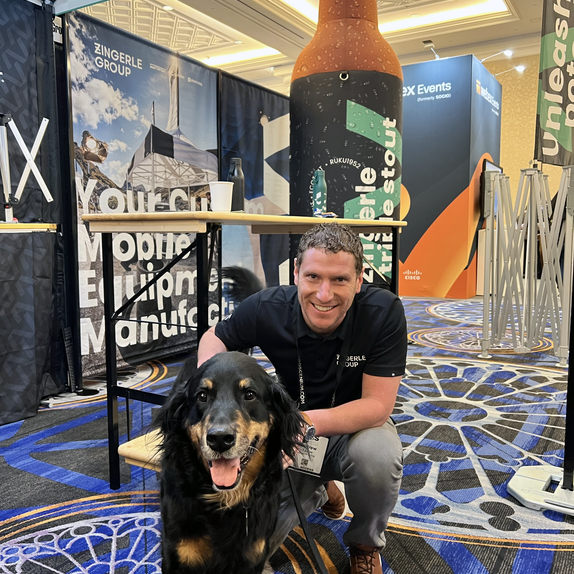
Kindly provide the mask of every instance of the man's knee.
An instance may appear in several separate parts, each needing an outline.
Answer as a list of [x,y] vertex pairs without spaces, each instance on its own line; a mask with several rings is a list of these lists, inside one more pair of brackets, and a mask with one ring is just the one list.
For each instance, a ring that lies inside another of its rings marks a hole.
[[383,426],[358,432],[349,439],[348,448],[348,455],[350,463],[354,468],[354,472],[361,476],[364,480],[368,480],[375,485],[385,486],[388,481],[398,480],[402,477],[403,459],[402,444],[391,421]]

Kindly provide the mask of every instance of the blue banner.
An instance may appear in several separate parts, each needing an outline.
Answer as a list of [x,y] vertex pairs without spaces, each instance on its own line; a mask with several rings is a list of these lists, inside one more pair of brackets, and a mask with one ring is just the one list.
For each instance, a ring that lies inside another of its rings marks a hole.
[[412,296],[451,297],[470,297],[476,293],[476,266],[474,260],[477,228],[480,223],[480,192],[479,179],[484,158],[499,164],[501,112],[501,85],[473,55],[440,59],[404,67],[403,178],[404,187],[401,199],[401,216],[409,223],[401,235],[401,294]]

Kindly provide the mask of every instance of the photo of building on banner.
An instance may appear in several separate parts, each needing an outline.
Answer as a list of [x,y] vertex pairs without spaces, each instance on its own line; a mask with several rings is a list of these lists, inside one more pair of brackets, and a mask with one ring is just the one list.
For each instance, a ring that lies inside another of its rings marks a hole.
[[540,57],[540,75],[537,111],[535,146],[534,158],[550,165],[565,166],[574,165],[574,13],[574,7],[569,3],[563,3],[546,0],[544,4]]
[[[86,376],[104,369],[104,337],[101,236],[90,232],[81,219],[83,213],[133,213],[200,209],[201,198],[207,195],[210,181],[218,180],[216,87],[218,73],[189,59],[83,15],[73,15],[70,19],[71,62],[74,150],[78,214],[78,242],[82,368]],[[197,320],[196,295],[196,258],[194,250],[167,273],[134,304],[129,314],[130,321],[119,321],[116,326],[118,358],[128,362],[138,362],[189,349],[195,344]],[[195,234],[167,233],[117,233],[113,240],[116,309],[195,240]],[[218,320],[217,280],[214,276],[210,297],[209,319],[213,323]]]

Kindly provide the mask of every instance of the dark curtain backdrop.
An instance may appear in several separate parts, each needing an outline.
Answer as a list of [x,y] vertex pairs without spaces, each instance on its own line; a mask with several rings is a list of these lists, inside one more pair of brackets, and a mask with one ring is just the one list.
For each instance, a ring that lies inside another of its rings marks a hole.
[[[61,244],[60,235],[55,233],[0,234],[0,248],[2,256],[0,281],[0,424],[35,415],[41,396],[64,391],[67,384],[66,363],[61,333],[64,301]],[[3,73],[0,85],[0,113],[11,115],[27,146],[31,150],[43,116],[50,121],[36,160],[37,165],[54,199],[50,204],[46,201],[33,174],[29,177],[21,200],[14,208],[14,216],[22,223],[39,222],[60,223],[61,187],[59,180],[59,151],[57,143],[58,125],[55,92],[55,72],[52,33],[52,13],[23,0],[1,0],[0,5],[0,69]],[[7,134],[12,191],[16,190],[26,161],[10,130]]]

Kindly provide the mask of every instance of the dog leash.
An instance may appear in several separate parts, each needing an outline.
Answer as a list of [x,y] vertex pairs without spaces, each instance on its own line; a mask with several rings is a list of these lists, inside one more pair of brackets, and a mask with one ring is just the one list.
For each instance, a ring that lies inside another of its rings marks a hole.
[[312,534],[306,517],[303,511],[291,474],[292,470],[287,469],[287,475],[293,498],[302,529],[310,549],[313,561],[320,574],[329,574],[322,558],[321,557],[314,538]]

